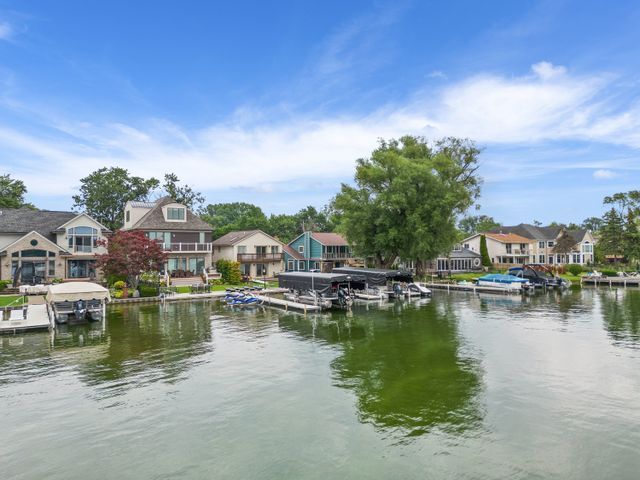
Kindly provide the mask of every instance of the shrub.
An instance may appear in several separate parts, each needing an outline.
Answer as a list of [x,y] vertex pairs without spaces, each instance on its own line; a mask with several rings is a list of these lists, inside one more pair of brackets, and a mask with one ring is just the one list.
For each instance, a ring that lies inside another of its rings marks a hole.
[[221,274],[223,282],[224,283],[232,285],[237,285],[242,283],[242,276],[240,272],[240,266],[239,262],[222,259],[217,261],[216,266],[217,271]]
[[114,283],[113,286],[114,289],[122,291],[126,286],[126,284],[123,280],[119,280]]
[[119,281],[126,281],[126,276],[122,275],[118,275],[112,274],[106,277],[107,284],[112,286]]
[[158,292],[157,288],[151,285],[140,285],[138,289],[139,293],[140,293],[140,297],[150,297],[157,296]]
[[616,270],[608,269],[604,269],[601,271],[602,275],[609,277],[616,277],[618,274]]
[[119,299],[123,297],[124,293],[124,291],[122,290],[117,290],[113,293],[113,297],[117,299]]
[[581,265],[577,264],[569,264],[571,265],[567,265],[566,270],[574,276],[577,276],[584,271]]
[[13,282],[9,280],[3,280],[1,281],[0,282],[0,291],[1,291],[7,288],[7,286],[11,284]]

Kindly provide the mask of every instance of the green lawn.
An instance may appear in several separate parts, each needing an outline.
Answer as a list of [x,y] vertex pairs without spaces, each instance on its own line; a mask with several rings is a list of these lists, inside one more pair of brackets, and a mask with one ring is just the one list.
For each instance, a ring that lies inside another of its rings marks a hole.
[[23,305],[24,297],[20,295],[0,295],[0,307],[13,306],[19,306]]

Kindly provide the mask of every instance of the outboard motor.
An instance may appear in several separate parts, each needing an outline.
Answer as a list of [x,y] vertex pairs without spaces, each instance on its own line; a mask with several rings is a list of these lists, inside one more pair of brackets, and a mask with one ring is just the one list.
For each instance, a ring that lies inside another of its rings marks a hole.
[[338,292],[338,297],[339,303],[341,306],[345,306],[349,307],[351,306],[353,302],[348,293],[345,289],[339,287]]
[[73,310],[74,316],[78,319],[85,319],[87,311],[87,307],[86,302],[82,300],[79,300],[74,303]]
[[394,283],[393,287],[393,291],[397,296],[401,296],[404,293],[400,284],[398,283]]

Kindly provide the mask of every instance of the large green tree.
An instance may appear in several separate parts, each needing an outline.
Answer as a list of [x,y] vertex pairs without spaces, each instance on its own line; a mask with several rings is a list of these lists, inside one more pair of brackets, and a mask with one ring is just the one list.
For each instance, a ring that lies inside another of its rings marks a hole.
[[242,202],[236,202],[232,203],[227,203],[209,204],[203,210],[201,215],[203,219],[212,225],[214,229],[214,238],[218,238],[223,235],[231,231],[259,229],[265,231],[269,230],[269,223],[267,218],[259,206],[248,203]]
[[118,167],[103,167],[80,180],[79,194],[72,196],[74,203],[73,208],[86,213],[110,229],[114,230],[122,226],[125,205],[127,201],[146,201],[154,189],[158,188],[160,182],[154,178],[145,179],[140,177],[130,175],[126,169]]
[[23,181],[11,178],[11,174],[6,174],[4,175],[0,175],[0,208],[19,208],[24,207],[31,208],[35,208],[33,205],[24,201],[24,197],[27,192],[27,189]]
[[354,186],[343,184],[332,205],[341,218],[340,228],[359,255],[372,258],[380,266],[391,266],[397,258],[413,259],[419,274],[425,262],[451,250],[457,239],[456,218],[468,209],[480,195],[480,180],[477,174],[479,150],[472,141],[453,138],[446,138],[429,145],[422,137],[406,136],[398,140],[382,141],[369,158],[357,160]]
[[493,217],[485,215],[475,215],[477,216],[467,215],[460,220],[458,224],[459,230],[463,233],[465,237],[481,232],[487,232],[502,225],[493,218]]
[[612,208],[603,215],[603,225],[600,231],[600,235],[599,244],[603,253],[606,255],[624,255],[624,220],[615,208]]
[[179,185],[180,179],[173,173],[164,174],[164,182],[162,187],[166,194],[172,198],[178,203],[182,204],[193,210],[197,210],[201,207],[205,200],[203,194],[194,190],[190,185]]

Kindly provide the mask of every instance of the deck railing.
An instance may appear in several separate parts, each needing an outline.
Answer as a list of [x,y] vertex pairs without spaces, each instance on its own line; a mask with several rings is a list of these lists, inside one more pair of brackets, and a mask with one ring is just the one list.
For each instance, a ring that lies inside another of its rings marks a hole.
[[212,243],[163,243],[162,246],[163,250],[167,252],[208,252],[212,251]]
[[321,258],[324,259],[329,260],[344,259],[348,259],[353,258],[353,254],[350,252],[323,252]]
[[283,253],[237,253],[237,261],[241,263],[271,262],[280,262],[283,258]]

